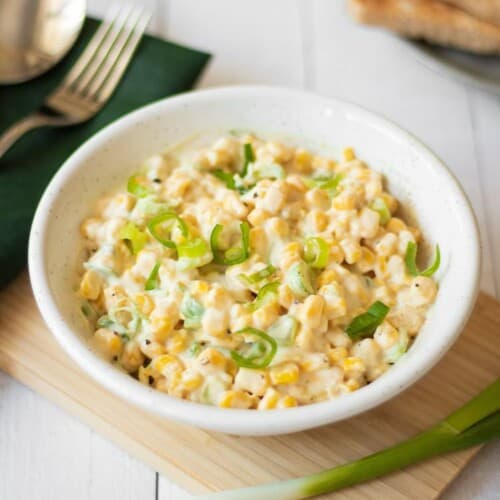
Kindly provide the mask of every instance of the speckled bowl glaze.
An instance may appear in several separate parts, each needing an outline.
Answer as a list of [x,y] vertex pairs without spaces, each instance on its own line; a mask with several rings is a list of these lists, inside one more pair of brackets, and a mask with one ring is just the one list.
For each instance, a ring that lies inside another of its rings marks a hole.
[[[220,432],[243,435],[268,435],[294,432],[336,422],[368,410],[392,398],[422,377],[446,352],[460,333],[471,311],[477,294],[480,263],[479,240],[474,217],[466,197],[457,182],[439,159],[415,138],[389,121],[352,104],[297,91],[275,88],[242,86],[198,91],[159,101],[126,116],[105,128],[80,147],[65,163],[49,185],[38,207],[32,228],[29,249],[29,270],[36,301],[47,324],[65,351],[90,375],[109,390],[135,405],[166,418]],[[290,409],[266,411],[223,409],[177,399],[143,385],[106,362],[90,349],[87,340],[89,333],[82,321],[75,289],[80,243],[79,225],[97,199],[108,190],[121,184],[147,156],[163,151],[169,145],[199,132],[227,131],[231,129],[244,129],[322,150],[338,151],[347,146],[353,146],[358,157],[385,174],[389,188],[415,216],[427,242],[440,244],[443,262],[437,276],[440,290],[426,322],[408,353],[384,375],[366,387],[337,399]]]

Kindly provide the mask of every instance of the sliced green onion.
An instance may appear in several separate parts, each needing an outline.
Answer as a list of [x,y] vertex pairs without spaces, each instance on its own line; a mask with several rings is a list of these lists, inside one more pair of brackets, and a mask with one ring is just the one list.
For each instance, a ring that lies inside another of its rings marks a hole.
[[434,261],[433,262],[428,268],[421,272],[421,276],[430,277],[439,269],[441,260],[440,251],[439,245],[436,245]]
[[125,226],[121,228],[119,235],[120,239],[125,240],[129,245],[129,247],[134,255],[137,255],[140,250],[144,247],[148,239],[147,234],[139,229],[134,223],[128,222]]
[[86,301],[83,301],[81,305],[80,309],[82,313],[89,321],[93,321],[96,319],[97,313],[94,307]]
[[[141,320],[140,316],[135,308],[125,306],[109,309],[108,314],[100,317],[97,322],[97,326],[101,328],[107,328],[121,335],[121,336],[126,335],[130,338],[136,334],[140,326]],[[129,322],[125,325],[117,319],[117,313],[124,312],[130,314],[131,318]]]
[[[114,323],[113,322],[109,317],[108,315],[104,315],[100,317],[97,322],[97,326],[101,328],[108,328],[112,327]],[[121,326],[120,329],[122,329]]]
[[201,238],[196,238],[177,245],[177,251],[179,259],[177,264],[178,270],[186,270],[201,267],[209,263],[213,257],[206,241]]
[[347,327],[346,332],[352,340],[357,340],[371,336],[375,331],[378,326],[382,323],[389,311],[389,307],[377,300],[375,303],[371,305],[367,312],[355,317]]
[[177,247],[179,257],[183,257],[192,259],[203,256],[208,250],[208,246],[206,242],[201,238],[194,238],[196,239],[189,240],[184,243],[178,244]]
[[292,346],[294,342],[298,328],[298,323],[297,319],[292,316],[288,315],[284,315],[279,317],[271,326],[268,330],[268,334],[276,340],[279,345],[284,346]]
[[91,316],[92,312],[88,303],[83,303],[80,308],[82,313],[85,317],[87,317]]
[[154,266],[150,274],[145,283],[145,289],[146,291],[150,291],[155,289],[158,288],[159,284],[158,274],[160,266],[161,266],[161,262],[158,261]]
[[391,213],[387,205],[383,199],[379,197],[375,199],[372,203],[370,207],[372,210],[377,212],[380,216],[380,224],[383,225],[387,224],[391,218]]
[[277,349],[277,341],[262,331],[252,327],[248,327],[233,333],[236,334],[247,335],[257,337],[255,341],[249,344],[247,343],[237,351],[232,349],[230,352],[232,358],[238,366],[253,369],[261,369],[267,367],[275,356]]
[[323,189],[328,191],[331,197],[336,196],[339,184],[343,180],[344,176],[342,174],[338,174],[333,176],[320,176],[313,178],[305,178],[303,179],[307,187],[312,188],[316,188]]
[[138,200],[133,210],[133,214],[138,214],[146,216],[154,216],[170,211],[172,208],[173,203],[167,203],[157,202],[154,196],[146,196]]
[[216,224],[213,229],[210,236],[210,244],[214,260],[218,264],[226,265],[228,266],[243,263],[249,256],[249,233],[250,229],[248,223],[245,221],[240,224],[241,240],[241,247],[233,247],[224,251],[219,246],[218,240],[220,235],[223,230],[224,226],[219,224]]
[[243,168],[241,173],[241,177],[245,177],[247,175],[248,171],[249,164],[254,162],[255,160],[255,156],[253,148],[251,144],[249,143],[245,143],[243,147],[243,160],[244,158]]
[[202,347],[200,343],[196,341],[194,341],[191,345],[188,351],[189,355],[192,357],[197,357],[198,355],[201,351]]
[[285,281],[292,291],[297,297],[302,298],[314,293],[314,290],[311,281],[311,271],[304,261],[299,261],[291,266],[287,271],[285,275]]
[[185,293],[180,306],[180,311],[184,321],[184,327],[190,329],[197,328],[201,326],[201,319],[204,312],[204,308],[202,304],[192,297],[189,293]]
[[88,270],[92,270],[102,275],[103,277],[108,278],[116,276],[115,272],[111,269],[105,266],[99,265],[92,262],[85,262],[83,265],[84,268]]
[[408,349],[409,339],[408,335],[405,329],[401,329],[399,332],[399,338],[398,342],[387,350],[384,355],[384,360],[388,363],[393,364],[399,360]]
[[177,225],[183,237],[188,238],[188,228],[183,219],[173,212],[167,212],[162,214],[161,214],[154,217],[146,224],[152,236],[160,243],[169,248],[176,249],[177,246],[175,242],[171,239],[170,234],[174,226]]
[[241,274],[238,277],[246,283],[250,285],[259,283],[261,281],[267,278],[276,272],[276,268],[272,265],[269,265],[261,270],[256,272],[249,275]]
[[270,163],[272,164],[265,165],[255,169],[253,171],[254,176],[259,179],[264,179],[268,178],[273,179],[285,179],[285,172],[284,168],[280,165],[275,163]]
[[328,263],[329,253],[329,247],[327,243],[323,238],[319,237],[310,237],[305,240],[304,247],[304,258],[307,263],[312,267],[317,269],[321,269],[325,268]]
[[224,170],[220,169],[216,169],[216,170],[211,171],[211,174],[224,183],[228,189],[235,190],[236,190],[236,185],[235,180],[233,174],[224,171]]
[[[224,183],[228,189],[237,191],[242,195],[251,190],[255,185],[254,184],[247,186],[241,184],[242,180],[236,175],[226,172],[221,169],[217,169],[211,172],[212,176],[213,175]],[[238,184],[236,183],[238,179]]]
[[416,243],[410,241],[407,245],[405,259],[406,266],[410,275],[415,276],[421,276],[430,277],[439,269],[441,258],[439,245],[436,245],[435,255],[433,263],[429,267],[423,271],[419,271],[416,262],[417,250],[418,248]]
[[127,183],[127,191],[131,194],[139,198],[145,197],[154,193],[152,189],[140,183],[140,174],[135,174],[130,176]]
[[500,380],[497,380],[478,395],[446,418],[429,429],[393,446],[356,460],[305,477],[286,480],[252,487],[209,494],[201,496],[198,500],[260,500],[264,499],[283,500],[298,500],[310,498],[368,481],[392,472],[399,471],[408,466],[439,455],[472,447],[500,437]]
[[280,283],[276,281],[267,284],[260,289],[256,297],[252,303],[248,304],[248,309],[252,312],[273,301],[277,298],[278,289],[280,285]]

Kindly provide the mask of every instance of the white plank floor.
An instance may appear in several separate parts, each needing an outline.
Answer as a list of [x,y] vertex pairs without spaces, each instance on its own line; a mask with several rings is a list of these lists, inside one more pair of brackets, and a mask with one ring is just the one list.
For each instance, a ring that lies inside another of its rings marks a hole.
[[[472,202],[482,231],[484,260],[482,288],[500,298],[500,214],[498,202],[500,187],[500,100],[434,74],[419,64],[403,45],[389,35],[355,26],[346,18],[343,0],[255,0],[245,2],[230,0],[149,0],[155,11],[150,30],[177,41],[212,52],[215,57],[200,82],[201,87],[239,83],[274,84],[307,89],[328,96],[336,96],[356,102],[383,114],[404,126],[423,140],[443,158],[460,180]],[[0,372],[0,500],[107,499],[183,500],[190,497],[174,485],[45,400]],[[463,500],[475,498],[487,500],[500,499],[500,442],[487,446],[454,483],[443,498]],[[101,16],[110,1],[91,0],[90,12]]]

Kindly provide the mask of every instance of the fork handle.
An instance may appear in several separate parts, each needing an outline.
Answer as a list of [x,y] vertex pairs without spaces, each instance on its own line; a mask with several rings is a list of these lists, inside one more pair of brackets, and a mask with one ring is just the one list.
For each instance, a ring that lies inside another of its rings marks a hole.
[[40,113],[33,113],[18,121],[5,131],[0,137],[0,159],[6,151],[21,137],[30,130],[45,126],[60,126],[64,124],[63,120],[56,116],[51,116]]

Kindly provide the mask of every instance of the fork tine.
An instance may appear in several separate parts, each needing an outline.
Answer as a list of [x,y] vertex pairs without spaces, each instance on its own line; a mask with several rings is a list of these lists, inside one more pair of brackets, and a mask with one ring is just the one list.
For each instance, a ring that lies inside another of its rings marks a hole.
[[118,84],[127,68],[134,53],[143,35],[151,17],[151,13],[147,11],[142,13],[123,50],[113,67],[109,76],[98,93],[96,97],[99,102],[105,102],[110,96]]
[[115,43],[107,55],[99,69],[92,80],[88,85],[85,92],[87,96],[91,97],[95,95],[112,70],[119,58],[122,51],[141,18],[144,9],[141,7],[132,11],[127,21],[120,32],[118,37]]
[[107,32],[100,45],[73,85],[75,91],[83,93],[88,85],[103,63],[118,38],[121,31],[125,25],[132,11],[132,7],[129,5],[121,9],[120,9],[110,24],[110,28]]
[[108,11],[103,21],[98,28],[84,50],[65,77],[62,83],[65,86],[72,86],[83,71],[95,55],[98,49],[109,32],[111,28],[113,19],[117,16],[119,10],[118,8],[118,4],[114,4]]

